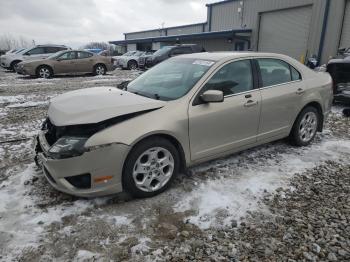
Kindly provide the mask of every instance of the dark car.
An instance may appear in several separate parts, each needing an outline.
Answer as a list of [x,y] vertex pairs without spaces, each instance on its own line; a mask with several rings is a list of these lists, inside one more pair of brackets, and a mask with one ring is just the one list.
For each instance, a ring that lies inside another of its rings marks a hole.
[[197,53],[205,51],[202,47],[196,44],[183,44],[185,45],[165,46],[163,47],[150,56],[141,57],[139,61],[139,68],[149,68],[171,57],[173,57],[179,55],[186,54]]
[[333,81],[334,101],[346,104],[350,104],[350,57],[347,57],[343,59],[334,59],[330,60],[327,66],[327,71],[332,77]]

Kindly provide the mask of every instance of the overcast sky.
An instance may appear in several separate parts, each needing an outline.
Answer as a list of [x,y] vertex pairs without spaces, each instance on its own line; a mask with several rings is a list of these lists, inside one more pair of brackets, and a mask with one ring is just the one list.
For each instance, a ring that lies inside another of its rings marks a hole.
[[127,32],[158,28],[164,23],[165,27],[192,23],[205,22],[207,13],[205,4],[219,1],[217,0],[0,0],[0,35],[9,33],[14,36],[22,36],[30,40],[34,39],[37,44],[51,43],[66,44],[74,47],[78,47],[88,42],[95,41],[101,41],[120,40],[124,38],[123,33]]

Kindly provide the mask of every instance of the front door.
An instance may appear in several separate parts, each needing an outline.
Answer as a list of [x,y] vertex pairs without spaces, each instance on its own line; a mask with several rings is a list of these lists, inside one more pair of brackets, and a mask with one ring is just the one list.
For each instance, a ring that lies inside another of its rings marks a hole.
[[189,104],[189,132],[191,153],[191,157],[193,161],[212,157],[219,154],[232,151],[246,145],[255,143],[257,139],[261,100],[260,90],[254,88],[254,82],[252,64],[251,60],[241,60],[234,62],[230,62],[219,69],[204,86],[199,94],[203,93],[207,90],[221,90],[224,94],[224,101],[219,103],[205,103],[201,102],[199,96],[195,99],[194,104]]
[[59,74],[74,73],[76,70],[76,52],[74,51],[68,51],[56,58],[56,62],[54,66],[54,72],[55,74]]

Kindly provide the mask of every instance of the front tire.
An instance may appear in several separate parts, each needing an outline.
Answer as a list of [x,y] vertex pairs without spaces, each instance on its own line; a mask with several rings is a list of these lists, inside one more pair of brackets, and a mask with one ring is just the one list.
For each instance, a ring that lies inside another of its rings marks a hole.
[[100,75],[105,75],[107,71],[106,67],[104,67],[106,66],[102,64],[98,64],[96,65],[95,65],[93,73],[96,76]]
[[314,139],[316,135],[320,121],[320,116],[318,111],[315,107],[309,106],[302,110],[294,124],[290,135],[290,139],[292,144],[298,146],[306,146],[310,144]]
[[22,61],[13,61],[10,66],[10,70],[14,72],[18,71],[17,70],[17,68],[18,64]]
[[138,65],[136,61],[132,60],[128,62],[128,69],[131,70],[136,70],[138,67]]
[[53,76],[53,72],[51,68],[47,66],[39,66],[37,70],[36,75],[38,78],[42,78],[47,79],[52,77]]
[[124,189],[134,197],[139,198],[152,197],[166,190],[171,184],[175,176],[178,174],[180,165],[180,159],[179,154],[175,146],[167,140],[161,137],[154,137],[140,142],[131,151],[125,162],[122,180]]

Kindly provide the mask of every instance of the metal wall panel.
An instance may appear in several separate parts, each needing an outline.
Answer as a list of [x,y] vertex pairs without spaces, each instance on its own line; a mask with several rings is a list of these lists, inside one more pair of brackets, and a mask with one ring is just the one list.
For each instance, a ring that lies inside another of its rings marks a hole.
[[298,60],[303,62],[307,54],[307,50],[311,17],[312,9],[312,6],[293,8],[270,12],[261,13],[258,47],[259,51],[279,53],[288,55]]
[[156,30],[145,31],[141,32],[129,33],[125,34],[126,40],[138,39],[154,37],[163,36],[165,35],[165,33],[164,31],[160,29],[156,29]]
[[168,36],[175,35],[191,34],[195,33],[199,33],[203,32],[203,25],[201,24],[197,25],[185,26],[182,27],[170,28],[167,29],[167,34]]
[[346,48],[350,47],[350,0],[348,0],[346,4],[345,14],[344,16],[342,30],[340,45],[340,48]]
[[226,38],[219,38],[217,39],[211,39],[195,40],[191,40],[181,41],[181,43],[186,44],[197,44],[203,47],[207,51],[233,51],[234,49],[234,43],[229,43]]
[[222,4],[219,4],[212,6],[211,19],[211,31],[218,31],[229,30],[235,28],[240,28],[241,24],[241,14],[243,13],[238,13],[240,7],[241,9],[240,1],[235,1],[231,2],[226,2]]

